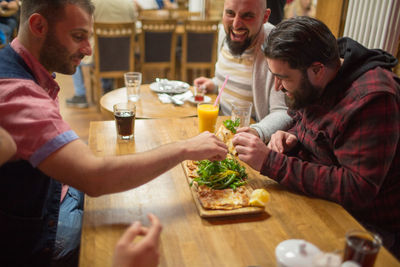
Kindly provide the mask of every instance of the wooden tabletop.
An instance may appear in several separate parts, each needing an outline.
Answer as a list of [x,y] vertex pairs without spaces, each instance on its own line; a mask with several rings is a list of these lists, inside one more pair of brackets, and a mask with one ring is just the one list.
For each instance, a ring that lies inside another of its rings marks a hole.
[[[204,219],[199,216],[181,165],[180,164],[152,181],[131,191],[94,198],[86,196],[85,203],[80,260],[80,267],[103,266],[110,266],[115,244],[122,234],[133,221],[138,220],[145,225],[149,224],[146,214],[150,212],[159,217],[163,225],[160,246],[160,266],[184,267],[209,266],[243,267],[248,266],[276,266],[275,247],[281,242],[287,239],[304,239],[314,244],[324,251],[332,251],[344,248],[344,237],[347,230],[356,228],[362,229],[361,225],[340,206],[332,202],[308,197],[290,192],[278,184],[250,169],[249,175],[262,179],[264,187],[271,193],[271,199],[263,213],[256,215],[244,215],[232,217]],[[175,118],[155,120],[136,120],[135,131],[135,140],[131,142],[117,142],[114,121],[90,122],[89,145],[94,154],[98,156],[120,155],[139,152],[151,149],[163,144],[191,137],[197,134],[197,118]],[[381,248],[375,267],[400,266],[400,265],[386,249]],[[221,123],[222,117],[217,123]]]
[[[134,104],[136,104],[136,118],[145,119],[154,118],[185,117],[190,117],[197,116],[197,105],[186,101],[183,105],[179,106],[170,103],[164,104],[158,99],[158,95],[150,89],[150,84],[145,84],[141,85],[140,96],[140,100]],[[105,118],[114,119],[113,114],[113,104],[127,101],[126,88],[124,87],[112,91],[103,95],[100,100],[101,111]],[[216,98],[216,94],[208,94],[212,101],[213,102]]]

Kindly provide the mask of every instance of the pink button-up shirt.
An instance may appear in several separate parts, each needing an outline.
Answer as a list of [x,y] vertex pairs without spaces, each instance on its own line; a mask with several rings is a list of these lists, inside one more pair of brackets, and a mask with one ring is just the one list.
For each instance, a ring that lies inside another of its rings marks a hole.
[[[14,78],[0,79],[0,125],[10,133],[17,145],[17,151],[15,159],[21,159],[29,161],[35,168],[38,165],[51,154],[66,144],[78,138],[67,123],[62,118],[59,109],[58,97],[59,87],[54,78],[38,61],[26,48],[22,46],[18,39],[14,39],[11,46],[23,59],[31,71],[36,81],[25,79],[16,79]],[[62,196],[65,195],[66,189],[64,186]]]

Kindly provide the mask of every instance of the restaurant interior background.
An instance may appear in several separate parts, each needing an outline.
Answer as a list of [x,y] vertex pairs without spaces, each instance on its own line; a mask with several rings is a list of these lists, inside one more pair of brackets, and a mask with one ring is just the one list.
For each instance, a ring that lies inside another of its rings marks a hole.
[[[315,17],[323,21],[329,27],[336,37],[348,36],[353,38],[370,48],[381,48],[391,53],[400,59],[400,12],[400,0],[384,0],[380,1],[370,0],[312,0],[315,7]],[[83,71],[87,93],[89,97],[91,106],[83,109],[67,107],[64,100],[74,95],[74,90],[71,76],[58,74],[56,78],[61,87],[61,91],[59,95],[60,107],[61,112],[64,118],[83,140],[87,142],[89,125],[89,121],[103,120],[104,118],[100,112],[93,95],[99,79],[95,75],[94,67],[85,67]],[[196,19],[221,21],[224,0],[175,0],[181,13],[179,14],[193,14]],[[174,79],[181,79],[180,67],[181,67],[180,59],[175,58],[175,72]],[[137,55],[134,70],[141,71],[140,61]],[[115,85],[114,83],[114,88],[123,87],[122,77]],[[137,39],[135,51],[135,55],[140,53],[139,48],[139,42]],[[400,76],[400,63],[394,70]],[[193,83],[192,77],[188,77],[187,82],[192,85]],[[287,0],[288,3],[298,0]],[[191,15],[185,15],[186,20]],[[139,35],[137,29],[135,34]],[[140,20],[141,14],[138,15]],[[180,36],[177,43],[179,45],[179,40]]]

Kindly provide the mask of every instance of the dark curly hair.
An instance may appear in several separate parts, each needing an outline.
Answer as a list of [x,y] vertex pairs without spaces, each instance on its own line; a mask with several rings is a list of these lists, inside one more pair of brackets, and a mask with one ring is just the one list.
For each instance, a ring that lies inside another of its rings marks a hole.
[[326,25],[320,21],[310,17],[302,16],[284,20],[275,27],[268,36],[263,46],[263,50],[266,57],[272,59],[278,59],[288,62],[291,68],[303,70],[307,69],[314,62],[319,62],[330,67],[335,67],[340,63],[338,47],[336,39],[332,33]]

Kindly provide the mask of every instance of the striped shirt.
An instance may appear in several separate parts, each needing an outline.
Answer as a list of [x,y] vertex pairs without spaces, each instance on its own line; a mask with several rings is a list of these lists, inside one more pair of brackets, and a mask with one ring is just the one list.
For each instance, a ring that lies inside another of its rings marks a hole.
[[[254,61],[254,48],[248,49],[241,55],[239,56],[232,55],[229,49],[227,42],[224,42],[221,48],[215,70],[215,77],[214,81],[218,87],[218,91],[219,91],[227,75],[229,75],[229,79],[224,89],[220,99],[220,109],[223,115],[231,115],[231,101],[244,101],[253,102],[252,81],[252,73]],[[252,116],[254,117],[254,108]]]

